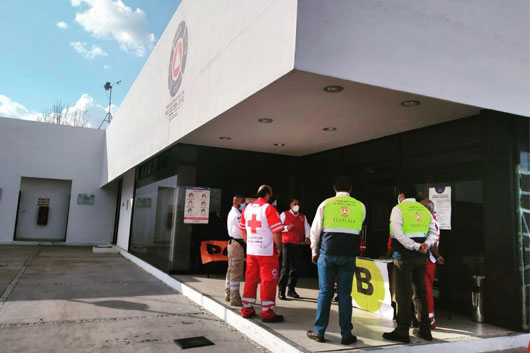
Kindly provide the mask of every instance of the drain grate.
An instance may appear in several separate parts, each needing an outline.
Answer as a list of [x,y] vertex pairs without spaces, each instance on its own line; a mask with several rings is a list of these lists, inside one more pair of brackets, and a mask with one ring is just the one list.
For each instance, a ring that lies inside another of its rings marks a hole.
[[183,338],[179,339],[175,339],[174,341],[177,345],[183,349],[193,348],[213,345],[215,344],[203,336],[196,336],[198,337]]

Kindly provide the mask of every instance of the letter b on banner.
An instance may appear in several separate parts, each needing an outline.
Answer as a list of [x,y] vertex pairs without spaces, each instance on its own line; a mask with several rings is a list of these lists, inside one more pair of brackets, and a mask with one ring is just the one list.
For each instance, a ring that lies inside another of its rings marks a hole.
[[374,291],[374,287],[372,283],[371,282],[372,277],[369,271],[365,268],[360,267],[356,267],[355,275],[355,279],[357,283],[357,291],[360,293],[368,296],[373,295]]
[[358,307],[371,312],[375,312],[379,310],[383,304],[386,295],[385,288],[385,283],[380,270],[374,262],[357,258],[356,265],[356,269],[353,281],[352,292],[352,296]]

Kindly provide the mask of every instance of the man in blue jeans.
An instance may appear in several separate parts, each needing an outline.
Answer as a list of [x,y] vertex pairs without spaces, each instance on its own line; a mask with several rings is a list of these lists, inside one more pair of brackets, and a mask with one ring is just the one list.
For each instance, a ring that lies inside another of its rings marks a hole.
[[311,238],[312,260],[318,266],[319,292],[314,329],[307,332],[308,338],[320,342],[325,342],[324,336],[329,320],[330,309],[333,296],[334,277],[337,276],[339,315],[339,322],[342,338],[341,343],[345,345],[355,343],[357,339],[352,333],[352,301],[351,294],[355,265],[356,256],[359,255],[360,235],[366,212],[364,204],[350,196],[351,188],[351,181],[346,176],[340,176],[335,179],[334,185],[335,197],[327,199],[319,205],[311,229]]

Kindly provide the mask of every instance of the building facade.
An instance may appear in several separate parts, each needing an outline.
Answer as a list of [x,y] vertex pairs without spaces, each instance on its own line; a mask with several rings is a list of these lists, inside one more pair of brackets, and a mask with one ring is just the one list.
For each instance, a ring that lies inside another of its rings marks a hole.
[[[367,205],[367,253],[374,258],[383,254],[388,236],[388,217],[395,200],[395,186],[404,180],[415,182],[418,192],[427,197],[430,189],[451,187],[451,228],[442,230],[442,250],[448,261],[440,276],[445,305],[465,313],[471,275],[486,275],[486,319],[493,324],[519,330],[528,330],[530,243],[526,224],[530,207],[526,177],[528,171],[530,98],[529,35],[529,3],[518,0],[491,1],[487,7],[480,1],[427,2],[418,0],[393,2],[340,0],[329,2],[315,0],[259,1],[229,0],[220,7],[216,1],[183,1],[168,25],[106,132],[94,132],[89,147],[99,158],[76,157],[76,163],[69,163],[78,175],[46,175],[48,169],[60,169],[66,158],[28,172],[23,165],[13,163],[13,174],[0,205],[10,212],[1,215],[2,239],[9,242],[15,230],[16,193],[35,184],[23,178],[51,178],[71,180],[72,193],[94,194],[94,203],[105,200],[103,209],[85,218],[103,220],[97,238],[81,223],[70,226],[77,215],[74,209],[91,210],[71,201],[66,242],[78,232],[80,241],[115,241],[119,246],[169,272],[202,272],[199,255],[200,240],[226,238],[225,220],[235,191],[252,197],[258,184],[272,184],[279,207],[285,209],[290,197],[299,196],[304,211],[311,219],[320,201],[332,194],[332,178],[341,172],[354,180],[353,194]],[[207,224],[186,224],[186,189],[190,187],[209,187],[210,198]],[[18,151],[25,149],[12,140],[1,150]],[[92,187],[77,187],[77,179],[90,177]],[[52,183],[46,187],[67,190],[69,183]],[[93,174],[87,174],[78,163],[84,159]],[[0,120],[1,126],[17,130],[16,124]],[[65,146],[79,144],[61,134]],[[43,129],[39,124],[25,130]],[[39,150],[38,143],[29,151]]]

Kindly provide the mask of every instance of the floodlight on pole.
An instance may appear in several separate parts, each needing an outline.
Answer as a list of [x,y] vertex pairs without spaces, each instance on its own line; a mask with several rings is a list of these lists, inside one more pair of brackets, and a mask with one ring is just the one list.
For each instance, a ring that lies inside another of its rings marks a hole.
[[106,82],[104,86],[104,90],[109,91],[109,100],[108,111],[105,117],[98,128],[99,129],[101,129],[101,126],[106,122],[110,123],[113,117],[111,111],[111,105],[112,91],[113,85],[118,85],[121,83],[121,79],[113,84],[109,83],[111,82]]

